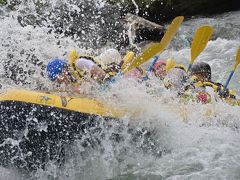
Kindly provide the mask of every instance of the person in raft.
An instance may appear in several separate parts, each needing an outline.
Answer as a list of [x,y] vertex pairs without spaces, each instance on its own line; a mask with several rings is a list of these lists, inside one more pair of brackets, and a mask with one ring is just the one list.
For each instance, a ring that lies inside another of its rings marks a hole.
[[124,75],[125,78],[131,78],[141,80],[144,74],[144,69],[141,67],[135,67],[137,68],[133,68],[133,69],[129,71],[125,74]]
[[166,74],[166,62],[162,60],[158,60],[154,65],[152,71],[155,76],[161,80],[163,80],[165,78]]
[[228,89],[224,90],[224,86],[220,83],[216,83],[212,81],[211,76],[211,68],[209,64],[204,62],[199,62],[194,64],[191,70],[191,74],[193,82],[194,82],[194,86],[196,89],[200,88],[204,88],[206,92],[212,96],[214,93],[215,95],[215,99],[217,99],[216,93],[220,98],[231,98],[235,99],[236,98],[233,91]]
[[[103,82],[107,79],[113,76],[119,71],[119,67],[117,66],[118,62],[111,62],[106,60],[106,56],[104,56],[105,58],[105,62],[110,62],[109,65],[104,65],[101,61],[101,60],[91,56],[85,55],[80,55],[74,50],[72,50],[69,55],[69,62],[66,62],[65,60],[57,58],[53,58],[48,64],[47,67],[47,71],[48,77],[52,82],[56,82],[58,84],[64,84],[68,86],[70,85],[74,91],[79,91],[80,87],[79,81],[93,80],[99,83]],[[114,57],[121,56],[116,49],[116,51],[110,50],[112,51],[108,51],[109,55],[109,57]],[[120,59],[122,58],[117,58]]]

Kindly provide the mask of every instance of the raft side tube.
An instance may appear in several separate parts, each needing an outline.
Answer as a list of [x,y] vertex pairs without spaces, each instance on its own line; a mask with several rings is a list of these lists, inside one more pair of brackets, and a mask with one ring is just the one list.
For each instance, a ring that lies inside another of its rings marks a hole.
[[12,90],[0,91],[0,102],[5,101],[15,101],[41,105],[69,110],[83,113],[99,115],[99,116],[116,117],[121,117],[123,116],[125,112],[124,110],[120,110],[112,107],[109,107],[100,103],[99,102],[92,99],[86,98],[80,98],[64,96],[57,95],[48,93],[49,92],[44,92],[25,90],[20,89],[16,89]]

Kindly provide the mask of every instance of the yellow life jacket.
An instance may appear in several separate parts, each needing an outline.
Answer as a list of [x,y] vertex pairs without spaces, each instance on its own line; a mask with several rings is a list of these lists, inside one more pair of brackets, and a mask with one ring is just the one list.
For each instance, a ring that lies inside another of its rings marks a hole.
[[[203,87],[203,85],[212,87],[214,90],[214,91],[218,91],[221,89],[218,89],[222,87],[220,87],[215,84],[211,82],[200,82],[200,81],[194,84],[198,84],[198,87],[201,83],[202,85]],[[229,95],[230,95],[234,96],[236,93],[234,90],[230,89],[229,90]]]
[[117,73],[117,67],[115,67],[115,63],[113,66],[113,64],[105,65],[103,64],[98,60],[92,56],[86,55],[80,55],[75,51],[77,50],[71,50],[69,54],[69,64],[73,71],[73,76],[79,80],[83,79],[84,77],[85,75],[86,77],[87,72],[78,68],[75,63],[77,59],[81,58],[85,58],[90,60],[94,62],[97,66],[104,70],[107,75],[106,79],[116,75]]
[[176,62],[174,59],[170,58],[168,60],[167,58],[166,65],[166,72],[169,72],[171,69],[175,67],[177,63]]
[[181,64],[176,64],[174,68],[179,68],[185,71],[186,73],[187,71],[187,70],[185,66]]
[[193,84],[195,85],[193,86],[197,87],[201,87],[208,86],[213,88],[215,92],[216,91],[218,90],[218,86],[211,82],[205,82],[199,81]]
[[[217,85],[211,82],[206,82],[198,81],[194,83],[194,86],[197,87],[203,87],[205,86],[212,87],[215,92],[221,92],[219,91],[223,90],[224,87],[220,85],[220,86]],[[234,100],[236,93],[234,90],[229,89],[228,94],[229,92],[229,97],[227,98],[224,99],[231,99],[233,98]]]
[[75,63],[76,63],[76,60],[83,57],[87,57],[86,58],[91,60],[91,58],[84,56],[79,55],[76,51],[77,50],[71,50],[69,54],[69,64],[73,71],[72,70],[72,74],[76,79],[80,80],[85,76],[86,72],[87,71],[81,70],[77,67]]

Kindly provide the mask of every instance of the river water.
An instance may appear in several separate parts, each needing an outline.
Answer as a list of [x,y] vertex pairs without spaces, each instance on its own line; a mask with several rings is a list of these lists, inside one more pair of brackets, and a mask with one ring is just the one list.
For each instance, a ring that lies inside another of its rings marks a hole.
[[[40,169],[31,174],[22,173],[12,169],[0,167],[0,179],[60,179],[91,179],[112,179],[116,180],[139,179],[148,179],[152,180],[163,179],[240,179],[240,122],[239,107],[233,107],[221,102],[204,105],[192,103],[186,105],[180,104],[174,99],[174,95],[163,88],[159,81],[153,78],[148,82],[140,84],[132,80],[123,80],[113,85],[109,92],[101,92],[95,95],[100,100],[104,102],[138,112],[138,117],[133,120],[129,115],[122,119],[124,129],[105,129],[105,138],[101,141],[102,147],[84,150],[79,141],[73,146],[68,149],[70,156],[65,165],[59,168],[51,161],[45,170]],[[1,45],[0,49],[1,55],[0,73],[1,77],[0,81],[3,89],[17,87],[36,89],[43,87],[47,88],[49,83],[46,77],[44,68],[49,59],[56,56],[66,59],[68,50],[74,48],[81,52],[97,54],[103,49],[83,48],[80,40],[55,33],[49,33],[50,20],[42,21],[40,26],[27,25],[23,27],[19,22],[19,15],[36,13],[36,6],[30,1],[25,1],[16,6],[18,10],[9,10],[1,7],[0,25],[1,29],[0,34]],[[179,32],[168,49],[159,56],[164,59],[171,56],[178,62],[187,65],[190,57],[189,43],[194,35],[194,30],[201,25],[210,25],[214,27],[214,34],[206,49],[196,60],[208,62],[212,68],[213,80],[224,83],[234,63],[236,52],[240,44],[240,10],[211,17],[196,17],[184,22]],[[234,89],[240,94],[239,88],[240,74],[236,72],[229,87]],[[111,133],[120,133],[123,138],[121,142],[115,143],[109,140]],[[50,9],[56,7],[60,1],[52,1],[46,8]],[[101,10],[105,4],[101,1],[97,0],[93,3]],[[136,133],[134,137],[127,127],[130,123]],[[74,5],[70,8],[78,10]],[[70,5],[64,1],[60,2]]]

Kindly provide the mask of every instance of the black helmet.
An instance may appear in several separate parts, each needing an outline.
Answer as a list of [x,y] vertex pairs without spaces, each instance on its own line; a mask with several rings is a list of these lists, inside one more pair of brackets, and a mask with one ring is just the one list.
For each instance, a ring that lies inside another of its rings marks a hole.
[[204,77],[206,77],[206,79],[210,81],[211,79],[211,68],[209,64],[204,62],[197,62],[199,63],[195,63],[192,67],[191,71],[191,75],[200,74],[198,73],[205,74]]

